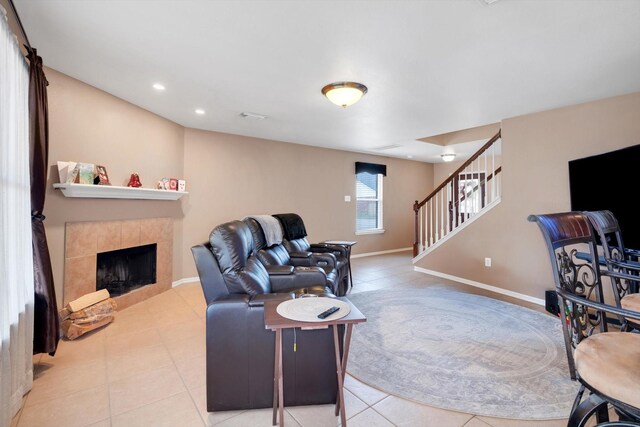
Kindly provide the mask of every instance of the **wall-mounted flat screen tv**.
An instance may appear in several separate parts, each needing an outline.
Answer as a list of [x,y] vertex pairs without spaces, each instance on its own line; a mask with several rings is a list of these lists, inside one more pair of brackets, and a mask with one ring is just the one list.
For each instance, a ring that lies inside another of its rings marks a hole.
[[571,202],[571,209],[575,211],[598,210],[610,210],[616,217],[620,226],[625,246],[629,248],[640,249],[640,215],[634,208],[636,197],[640,195],[640,144],[630,147],[594,156],[569,161],[569,171]]

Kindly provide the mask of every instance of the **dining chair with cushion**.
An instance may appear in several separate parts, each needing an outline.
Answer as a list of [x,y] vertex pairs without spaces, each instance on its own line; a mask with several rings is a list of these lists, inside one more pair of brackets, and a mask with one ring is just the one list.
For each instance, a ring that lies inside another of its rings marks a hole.
[[[563,212],[540,215],[530,215],[527,220],[537,223],[543,235],[550,258],[556,291],[560,300],[562,326],[571,377],[581,384],[569,417],[568,427],[584,426],[594,415],[598,423],[609,422],[608,405],[612,406],[622,421],[640,423],[640,333],[609,331],[607,319],[608,314],[640,322],[640,312],[630,310],[604,303],[602,283],[602,276],[614,277],[624,273],[602,270],[598,258],[598,250],[594,230],[585,214],[581,212]],[[578,257],[580,253],[587,253],[588,257]]]

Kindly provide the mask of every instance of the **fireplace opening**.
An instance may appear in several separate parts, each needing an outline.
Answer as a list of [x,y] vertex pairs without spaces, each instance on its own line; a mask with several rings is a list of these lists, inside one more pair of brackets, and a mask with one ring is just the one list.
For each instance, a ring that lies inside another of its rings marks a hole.
[[148,284],[156,283],[156,275],[157,243],[147,245],[100,253],[97,253],[96,290],[107,289],[112,296],[119,296]]

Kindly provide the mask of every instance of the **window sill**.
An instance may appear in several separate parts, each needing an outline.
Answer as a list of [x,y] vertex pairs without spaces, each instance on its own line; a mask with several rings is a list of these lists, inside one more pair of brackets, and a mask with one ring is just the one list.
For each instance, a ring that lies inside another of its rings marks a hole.
[[383,229],[370,229],[368,230],[363,230],[357,231],[356,230],[355,235],[360,235],[377,234],[381,234],[385,233],[385,230]]

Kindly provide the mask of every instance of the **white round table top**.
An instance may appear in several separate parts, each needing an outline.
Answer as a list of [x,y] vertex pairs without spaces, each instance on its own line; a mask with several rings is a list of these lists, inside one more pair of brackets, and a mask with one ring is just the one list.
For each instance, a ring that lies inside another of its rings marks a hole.
[[[322,297],[305,297],[285,301],[279,304],[276,309],[277,313],[283,317],[296,321],[311,322],[324,322],[339,319],[349,314],[350,310],[349,304],[343,301],[332,298]],[[316,316],[334,306],[340,309],[324,319],[321,319]]]

